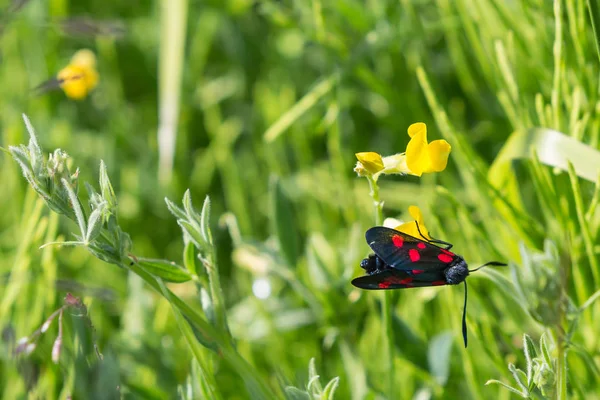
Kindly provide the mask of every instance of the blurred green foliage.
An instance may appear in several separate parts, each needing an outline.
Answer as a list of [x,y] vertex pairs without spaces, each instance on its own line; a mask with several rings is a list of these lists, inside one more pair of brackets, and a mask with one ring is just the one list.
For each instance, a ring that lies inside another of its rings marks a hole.
[[[187,24],[183,43],[160,42],[169,35],[163,16],[170,2],[38,1],[0,0],[0,144],[4,149],[30,141],[21,114],[28,114],[46,157],[58,147],[68,153],[71,173],[79,166],[79,197],[87,217],[94,206],[83,183],[88,181],[101,195],[108,176],[117,199],[118,228],[130,235],[135,263],[106,264],[79,247],[39,247],[45,243],[76,240],[79,225],[51,211],[28,185],[18,165],[7,152],[1,155],[0,232],[0,390],[3,398],[232,398],[508,398],[515,393],[500,385],[484,385],[492,378],[510,385],[524,397],[597,398],[600,266],[598,261],[600,133],[597,38],[592,27],[599,8],[595,0],[507,2],[502,0],[365,1],[275,0],[178,1],[180,24]],[[411,203],[421,207],[433,236],[448,241],[473,267],[492,259],[511,262],[506,270],[480,271],[469,279],[469,349],[463,349],[460,334],[462,289],[450,287],[395,291],[385,303],[381,293],[361,292],[349,284],[369,250],[362,233],[375,223],[368,183],[354,175],[355,152],[376,151],[385,155],[405,151],[408,125],[419,120],[428,124],[430,140],[444,138],[453,146],[447,171],[422,177],[385,177],[379,181],[385,216],[402,217]],[[100,84],[86,100],[75,103],[58,90],[39,95],[32,89],[55,75],[80,48],[91,48],[97,55]],[[171,180],[160,180],[158,128],[168,95],[173,94],[180,112]],[[51,360],[59,325],[56,320],[40,335],[34,351],[14,357],[20,338],[31,337],[64,302],[67,291],[84,301],[93,330],[79,308],[63,308],[62,351],[57,364]],[[381,305],[391,306],[392,332],[387,332],[381,318]],[[268,281],[271,291],[265,300],[254,295],[253,286]],[[387,370],[383,342],[394,345],[393,368]],[[183,47],[182,60],[168,56],[167,45]],[[195,278],[185,283],[163,283],[152,275],[178,281]],[[177,275],[165,275],[170,264],[161,260],[174,261]],[[199,205],[210,194],[211,210]]]

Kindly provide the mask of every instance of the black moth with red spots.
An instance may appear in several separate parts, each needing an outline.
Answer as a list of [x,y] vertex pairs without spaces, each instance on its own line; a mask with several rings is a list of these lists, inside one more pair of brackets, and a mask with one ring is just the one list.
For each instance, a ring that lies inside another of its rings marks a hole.
[[[466,315],[467,293],[466,279],[469,274],[484,266],[503,266],[507,264],[495,261],[489,262],[474,270],[469,270],[466,262],[461,256],[449,251],[453,244],[438,240],[419,239],[407,234],[385,227],[372,227],[365,234],[367,242],[374,253],[363,259],[360,265],[366,271],[367,275],[353,279],[352,284],[359,288],[372,290],[391,289],[448,285],[456,285],[465,281],[465,298],[463,314],[462,328],[465,347],[467,346]],[[441,248],[435,244],[445,245]]]

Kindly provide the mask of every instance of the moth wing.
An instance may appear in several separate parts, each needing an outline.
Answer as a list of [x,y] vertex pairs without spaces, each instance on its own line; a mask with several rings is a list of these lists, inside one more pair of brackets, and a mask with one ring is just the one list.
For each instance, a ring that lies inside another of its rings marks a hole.
[[407,271],[398,269],[387,269],[376,274],[369,275],[358,277],[352,280],[352,284],[359,288],[371,290],[394,289],[400,289],[418,287],[438,286],[447,284],[442,271],[433,270],[420,272],[415,274],[411,271]]
[[385,263],[394,268],[404,270],[422,269],[425,270],[444,270],[453,261],[460,257],[459,256],[424,240],[419,239],[407,234],[390,228],[382,227],[374,227],[367,230],[365,236],[367,242],[375,254],[382,259]]

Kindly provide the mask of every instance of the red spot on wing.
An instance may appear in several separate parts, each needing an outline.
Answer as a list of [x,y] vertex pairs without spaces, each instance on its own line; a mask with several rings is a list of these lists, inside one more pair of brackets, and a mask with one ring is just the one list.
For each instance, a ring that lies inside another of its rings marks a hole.
[[449,255],[444,253],[440,253],[438,256],[438,259],[443,262],[446,263],[450,263],[453,259],[453,257]]
[[418,248],[421,249],[425,249],[426,247],[425,243],[421,242],[420,241],[417,245]]
[[409,255],[410,259],[412,262],[416,262],[420,260],[420,255],[417,249],[410,249],[409,251]]
[[454,253],[451,252],[445,249],[440,249],[442,253],[450,256],[454,256]]
[[442,280],[438,280],[440,281],[435,281],[431,282],[431,285],[434,286],[446,285],[446,282]]
[[425,271],[421,269],[414,269],[411,271],[413,275],[417,275],[422,273]]
[[395,235],[391,237],[394,245],[395,246],[399,248],[403,246],[404,242],[403,236]]
[[406,284],[412,282],[413,278],[411,277],[402,278],[395,276],[390,276],[386,278],[385,277],[385,281],[393,284]]
[[387,277],[381,282],[378,285],[379,288],[386,289],[390,287],[392,285],[402,285],[406,287],[413,287],[414,285],[412,284],[413,278],[411,277],[402,278],[394,276],[390,276],[388,277]]

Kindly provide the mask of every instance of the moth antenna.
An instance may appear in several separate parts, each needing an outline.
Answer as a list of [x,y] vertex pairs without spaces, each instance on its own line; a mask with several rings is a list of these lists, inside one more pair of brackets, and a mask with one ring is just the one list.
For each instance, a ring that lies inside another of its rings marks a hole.
[[469,272],[474,272],[486,266],[507,266],[507,264],[505,263],[494,261],[490,262],[489,262],[475,269],[469,270]]
[[467,347],[467,332],[466,319],[467,299],[467,292],[468,294],[466,281],[463,281],[464,283],[465,292],[464,301],[463,315],[462,320],[462,331],[465,347],[466,349]]

